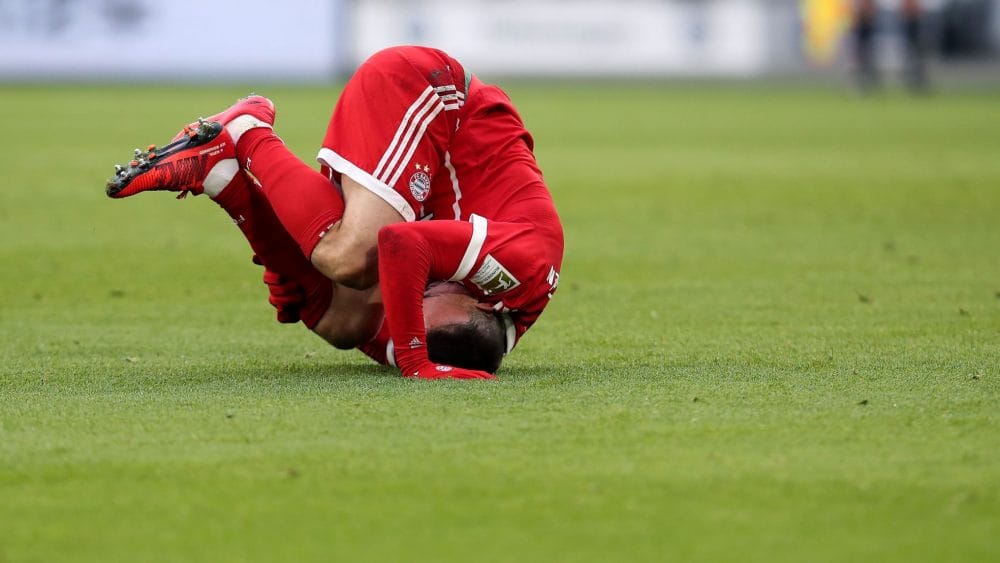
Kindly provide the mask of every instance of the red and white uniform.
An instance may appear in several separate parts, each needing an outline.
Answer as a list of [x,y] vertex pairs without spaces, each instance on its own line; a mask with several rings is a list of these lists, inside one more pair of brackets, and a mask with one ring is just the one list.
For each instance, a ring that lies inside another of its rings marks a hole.
[[[386,289],[405,274],[418,313],[426,281],[438,279],[462,281],[470,290],[509,314],[508,351],[543,310],[557,281],[563,253],[563,229],[533,154],[533,140],[507,95],[498,87],[485,84],[467,72],[459,62],[437,49],[409,46],[386,49],[370,57],[350,79],[338,101],[317,158],[330,178],[338,183],[345,174],[386,201],[408,222],[430,219],[453,221],[387,226],[390,239],[397,230],[432,244],[427,270],[422,272],[409,256],[399,262],[382,260],[383,248],[380,242],[380,280],[388,314],[393,315]],[[422,316],[418,328],[423,335]]]

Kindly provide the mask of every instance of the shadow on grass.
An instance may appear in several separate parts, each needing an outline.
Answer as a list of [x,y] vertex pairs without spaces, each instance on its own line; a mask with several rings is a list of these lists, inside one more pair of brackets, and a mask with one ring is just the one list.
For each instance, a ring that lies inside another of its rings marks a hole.
[[113,371],[118,373],[105,373],[104,379],[117,389],[194,387],[269,388],[289,386],[323,387],[333,385],[356,385],[366,383],[382,385],[399,378],[395,369],[361,361],[325,361],[321,359],[305,359],[292,361],[276,359],[240,358],[215,358],[210,361],[200,358],[196,360],[148,362]]
[[[398,372],[394,368],[373,364],[360,364],[356,362],[326,362],[322,361],[312,362],[307,361],[295,362],[276,362],[248,362],[244,365],[234,366],[228,372],[228,376],[240,379],[254,379],[309,380],[326,380],[349,381],[365,379],[389,379],[397,376]],[[210,375],[217,370],[211,368],[205,371]]]
[[[290,386],[328,387],[347,386],[379,387],[412,384],[412,379],[400,377],[397,368],[378,365],[359,355],[344,355],[340,356],[312,355],[281,358],[241,354],[228,356],[217,356],[138,358],[132,361],[115,358],[91,364],[86,375],[80,373],[78,365],[56,377],[72,386],[121,390],[190,387],[267,388]],[[621,366],[576,362],[554,362],[550,364],[512,361],[503,365],[498,373],[499,383],[533,387],[546,387],[577,384],[592,384],[621,375]],[[636,378],[644,374],[630,373]]]

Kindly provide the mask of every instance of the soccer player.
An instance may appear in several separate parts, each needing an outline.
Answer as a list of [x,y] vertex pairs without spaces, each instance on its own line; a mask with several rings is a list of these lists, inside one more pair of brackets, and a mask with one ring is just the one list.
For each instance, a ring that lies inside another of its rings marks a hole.
[[919,0],[904,0],[900,9],[900,21],[905,41],[906,53],[905,76],[907,85],[913,92],[922,92],[927,90],[927,76],[925,60],[925,50],[923,36],[923,9]]
[[877,29],[878,4],[874,0],[856,0],[855,5],[853,26],[855,70],[859,88],[864,92],[868,92],[879,87],[880,83],[875,42]]
[[[532,153],[533,141],[506,94],[468,74],[459,62],[437,49],[398,46],[375,54],[358,69],[339,99],[318,157],[323,173],[317,173],[295,157],[273,133],[274,107],[266,98],[250,97],[204,122],[190,125],[172,144],[142,152],[108,184],[108,195],[119,198],[150,190],[206,193],[233,216],[265,268],[274,303],[289,321],[298,316],[313,330],[339,348],[359,347],[378,360],[398,360],[404,375],[424,377],[483,377],[499,366],[487,349],[508,351],[543,310],[556,286],[564,247],[560,221]],[[382,280],[388,322],[379,330],[381,302],[377,280],[381,270]],[[422,294],[431,279],[452,280],[462,284],[435,284]],[[253,178],[256,188],[242,179],[241,167]],[[428,330],[417,320],[421,304]],[[420,240],[415,247],[399,235]],[[385,354],[377,349],[385,341]]]

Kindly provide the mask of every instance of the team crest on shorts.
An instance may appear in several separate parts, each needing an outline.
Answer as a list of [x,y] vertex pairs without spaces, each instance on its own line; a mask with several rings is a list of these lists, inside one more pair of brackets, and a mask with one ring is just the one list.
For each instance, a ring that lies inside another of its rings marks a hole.
[[428,196],[431,185],[431,180],[428,174],[430,167],[416,164],[416,172],[410,178],[408,185],[412,195],[416,201],[423,202]]

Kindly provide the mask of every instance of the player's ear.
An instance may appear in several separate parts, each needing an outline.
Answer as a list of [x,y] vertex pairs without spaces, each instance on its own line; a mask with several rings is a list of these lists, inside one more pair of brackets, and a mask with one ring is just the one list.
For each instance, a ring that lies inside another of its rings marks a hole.
[[495,312],[494,306],[488,303],[481,302],[477,302],[476,308],[482,311],[491,313]]

